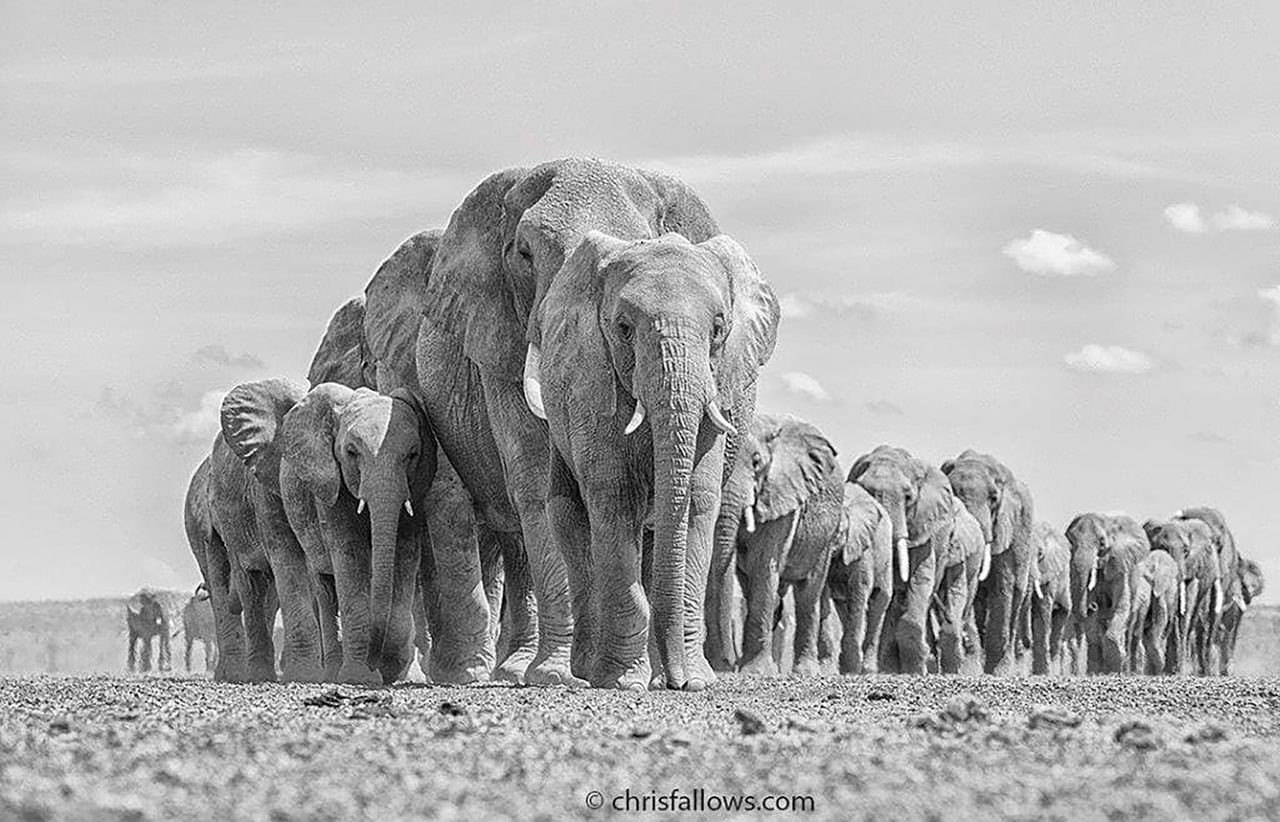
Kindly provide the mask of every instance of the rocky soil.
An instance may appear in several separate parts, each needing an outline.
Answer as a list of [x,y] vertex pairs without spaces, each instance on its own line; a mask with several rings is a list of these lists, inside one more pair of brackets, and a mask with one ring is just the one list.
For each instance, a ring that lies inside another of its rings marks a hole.
[[[771,680],[732,676],[705,694],[634,694],[493,686],[465,688],[406,686],[370,691],[320,686],[232,686],[185,678],[35,677],[0,679],[0,819],[495,819],[713,818],[900,819],[1280,819],[1280,679],[1084,678],[1065,679],[899,678]],[[723,802],[766,801],[800,808],[770,813],[718,810]]]

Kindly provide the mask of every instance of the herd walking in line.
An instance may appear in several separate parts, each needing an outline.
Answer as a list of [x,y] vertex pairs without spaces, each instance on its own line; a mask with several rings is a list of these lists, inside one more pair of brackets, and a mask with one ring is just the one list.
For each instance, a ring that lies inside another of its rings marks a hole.
[[[283,680],[385,685],[403,677],[416,658],[429,680],[445,684],[483,681],[701,690],[721,671],[778,673],[780,602],[789,592],[795,605],[792,673],[958,673],[970,665],[989,673],[1228,673],[1241,617],[1263,586],[1258,565],[1242,557],[1220,512],[1201,506],[1142,523],[1123,514],[1084,512],[1062,529],[1036,519],[1032,491],[998,458],[969,449],[936,465],[900,447],[880,444],[842,469],[835,449],[818,428],[793,416],[755,412],[758,376],[774,351],[781,313],[773,291],[743,247],[722,233],[699,195],[676,178],[594,160],[569,159],[493,173],[465,198],[445,227],[413,235],[382,264],[359,296],[337,309],[303,381],[280,377],[238,385],[222,403],[221,432],[189,483],[185,527],[212,611],[218,681],[275,681],[278,664],[272,630],[278,611],[283,624]],[[161,633],[161,657],[168,658],[167,625]]]

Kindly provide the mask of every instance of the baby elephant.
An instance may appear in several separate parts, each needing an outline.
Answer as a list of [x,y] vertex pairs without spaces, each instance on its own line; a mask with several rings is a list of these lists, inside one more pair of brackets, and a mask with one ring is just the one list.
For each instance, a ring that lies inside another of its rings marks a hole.
[[[379,685],[399,678],[413,659],[413,606],[426,519],[419,509],[436,473],[436,443],[423,412],[410,394],[398,391],[389,396],[364,388],[354,389],[335,383],[320,383],[278,418],[279,405],[255,402],[256,392],[234,389],[224,404],[224,428],[229,444],[263,482],[279,490],[289,522],[305,552],[320,619],[326,678],[353,684]],[[338,613],[341,617],[341,662],[338,667]]]

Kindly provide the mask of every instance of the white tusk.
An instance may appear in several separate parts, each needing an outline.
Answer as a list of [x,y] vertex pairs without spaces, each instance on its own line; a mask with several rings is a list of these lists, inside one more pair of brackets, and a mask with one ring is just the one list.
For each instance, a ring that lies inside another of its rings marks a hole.
[[1187,595],[1186,593],[1187,585],[1185,579],[1179,583],[1178,598],[1178,613],[1180,616],[1185,615]]
[[753,506],[748,506],[744,509],[743,516],[747,533],[754,533],[756,529],[756,521]]
[[730,436],[736,436],[737,433],[735,428],[724,416],[716,401],[713,400],[707,404],[706,411],[707,415],[720,431]]
[[983,581],[989,576],[992,555],[991,552],[991,543],[987,542],[984,547],[983,556],[978,578],[979,581]]
[[358,515],[364,512],[365,506],[365,501],[362,497],[358,502],[357,511]]
[[1171,519],[1178,519],[1182,518],[1184,513],[1182,509],[1174,511],[1170,518]]
[[1223,599],[1224,594],[1222,585],[1220,580],[1214,580],[1213,591],[1214,611],[1215,615],[1221,615],[1224,606]]
[[1041,583],[1039,580],[1033,581],[1033,591],[1035,599],[1042,599],[1043,597]]
[[899,574],[901,581],[905,583],[909,580],[909,559],[908,542],[905,537],[898,540],[896,546],[896,555]]
[[523,375],[523,386],[526,403],[533,414],[544,421],[546,417],[542,396],[540,365],[540,352],[536,346],[530,344],[527,349]]
[[413,508],[410,501],[407,498],[404,503],[404,507],[406,512],[410,517],[414,516]]
[[1087,591],[1092,592],[1096,586],[1097,565],[1091,567],[1090,574],[1088,580]]
[[624,431],[626,435],[632,434],[644,421],[646,414],[646,409],[641,401],[637,399],[633,414]]

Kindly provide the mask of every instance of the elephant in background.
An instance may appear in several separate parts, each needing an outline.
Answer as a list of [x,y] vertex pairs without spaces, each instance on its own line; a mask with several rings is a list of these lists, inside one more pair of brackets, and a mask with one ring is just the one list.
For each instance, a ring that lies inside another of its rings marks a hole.
[[[128,671],[151,671],[152,640],[158,637],[158,671],[168,671],[171,667],[171,619],[158,593],[148,588],[143,588],[131,596],[126,603],[126,617],[128,632]],[[137,649],[141,643],[141,658],[139,661]]]
[[1032,674],[1063,673],[1063,648],[1067,623],[1072,610],[1070,575],[1071,548],[1064,534],[1048,523],[1037,522],[1033,532],[1033,539],[1037,560],[1033,567],[1031,604]]
[[[677,233],[633,241],[591,231],[571,255],[541,301],[533,334],[540,341],[539,368],[530,390],[530,406],[545,410],[552,442],[548,512],[555,539],[566,562],[574,602],[575,646],[592,685],[636,689],[654,685],[697,691],[715,681],[703,649],[705,594],[722,489],[740,431],[753,423],[756,375],[772,353],[779,313],[775,295],[740,245],[722,234],[695,244]],[[816,612],[829,553],[816,550],[834,531],[841,503],[833,448],[810,426],[780,440],[778,475],[762,485],[756,508],[771,518],[762,525],[759,547],[778,552],[812,541],[816,549],[795,553],[798,628],[801,596],[806,610],[801,667],[816,661]],[[748,566],[753,593],[744,640],[744,656],[771,661],[764,625],[774,614],[761,611],[766,599],[775,603],[780,574],[791,573],[789,558],[775,554],[778,570],[758,575]],[[820,471],[836,481],[821,505],[806,483]],[[642,575],[642,533],[647,520],[652,521],[651,573]],[[814,534],[800,532],[799,500],[815,505]],[[652,639],[657,657],[651,664],[645,639]]]
[[835,538],[835,548],[827,579],[827,591],[843,630],[839,655],[838,671],[842,674],[877,673],[882,624],[893,593],[893,528],[888,511],[860,485],[845,481],[840,523]]
[[948,537],[937,540],[936,579],[931,614],[932,633],[935,640],[939,672],[946,674],[959,673],[968,649],[977,648],[977,633],[974,624],[974,606],[977,590],[985,565],[989,563],[987,545],[978,522],[958,498],[950,498],[951,518]]
[[1202,676],[1210,675],[1212,668],[1213,645],[1221,617],[1223,589],[1217,553],[1212,530],[1206,523],[1195,519],[1177,519],[1167,521],[1147,520],[1143,526],[1153,551],[1167,552],[1177,563],[1181,575],[1178,608],[1167,667],[1169,673],[1189,673],[1194,662],[1195,672]]
[[988,673],[1006,673],[1011,670],[1019,647],[1019,626],[1025,610],[1034,558],[1032,551],[1034,508],[1030,491],[1002,462],[989,455],[967,450],[941,466],[952,490],[979,523],[989,548],[988,570],[982,573],[975,603],[976,618],[981,632],[984,652],[984,670]]
[[[703,202],[691,189],[672,177],[596,160],[562,159],[531,168],[512,168],[492,175],[478,185],[453,214],[440,239],[430,274],[424,315],[416,342],[417,393],[439,442],[473,498],[482,523],[498,534],[522,535],[536,595],[539,645],[524,678],[531,683],[583,683],[590,674],[590,621],[576,627],[570,611],[590,612],[588,591],[579,584],[579,602],[571,607],[565,560],[553,543],[548,517],[549,436],[542,406],[540,367],[543,327],[536,319],[541,301],[559,278],[566,261],[591,230],[601,230],[622,240],[652,238],[673,231],[698,244],[720,233]],[[679,630],[701,631],[703,604],[686,596],[680,620],[674,617],[670,596],[664,594],[655,618],[669,640]],[[706,569],[687,564],[688,591],[705,583]],[[689,679],[679,664],[668,671],[669,681],[678,688]],[[666,554],[673,531],[663,529],[654,550]],[[606,408],[618,401],[612,389],[593,399]],[[746,410],[754,403],[753,383],[741,391]],[[737,418],[729,408],[730,421],[745,428],[750,417]]]
[[181,615],[184,640],[184,665],[187,672],[191,672],[191,657],[193,645],[198,641],[203,647],[206,671],[214,670],[217,662],[216,629],[210,594],[206,583],[200,582],[184,606]]
[[355,388],[361,386],[376,387],[376,365],[366,340],[365,327],[367,319],[367,297],[363,294],[351,298],[338,308],[331,319],[313,357],[307,373],[308,384],[312,387],[327,382],[335,382]]
[[812,675],[819,671],[818,644],[820,604],[843,515],[844,483],[835,448],[814,425],[789,415],[756,414],[724,486],[716,524],[707,599],[707,655],[714,668],[727,669],[732,663],[732,639],[723,633],[730,604],[722,598],[731,588],[729,573],[735,562],[746,608],[741,665],[743,672],[771,675],[779,673],[772,655],[775,615],[789,587],[794,589],[796,626],[793,674]]
[[1166,673],[1166,652],[1171,642],[1171,630],[1176,622],[1182,597],[1182,571],[1177,561],[1166,551],[1153,550],[1135,565],[1131,575],[1132,605],[1130,611],[1128,634],[1129,672],[1153,675]]
[[1219,673],[1224,676],[1229,675],[1240,622],[1252,598],[1262,591],[1262,579],[1260,571],[1254,563],[1249,576],[1253,591],[1246,587],[1241,558],[1232,533],[1220,511],[1210,507],[1194,507],[1175,512],[1173,520],[1197,520],[1205,523],[1210,529],[1218,559],[1222,590],[1216,605],[1220,610],[1219,622],[1213,643],[1217,653]]
[[1131,517],[1121,514],[1084,513],[1074,518],[1065,532],[1071,547],[1071,582],[1073,650],[1077,667],[1083,657],[1086,662],[1086,673],[1122,673],[1128,668],[1127,640],[1131,609],[1133,605],[1132,574],[1135,566],[1150,553],[1150,545],[1143,529]]
[[879,664],[880,673],[925,673],[928,656],[926,634],[930,605],[939,580],[938,556],[946,554],[954,523],[953,496],[946,477],[936,468],[914,457],[905,449],[882,445],[855,460],[847,479],[859,485],[880,503],[889,514],[894,540],[894,591],[882,629]]
[[[292,387],[283,381],[270,380],[236,386],[223,402],[222,423],[226,441],[270,494],[281,499],[289,523],[303,549],[317,606],[327,680],[366,685],[389,683],[401,676],[412,661],[413,605],[417,582],[423,517],[415,516],[415,502],[421,511],[436,470],[436,443],[413,395],[400,391],[390,397],[365,388],[353,390],[337,383],[321,383],[291,405]],[[338,642],[338,613],[342,621],[342,643]]]

